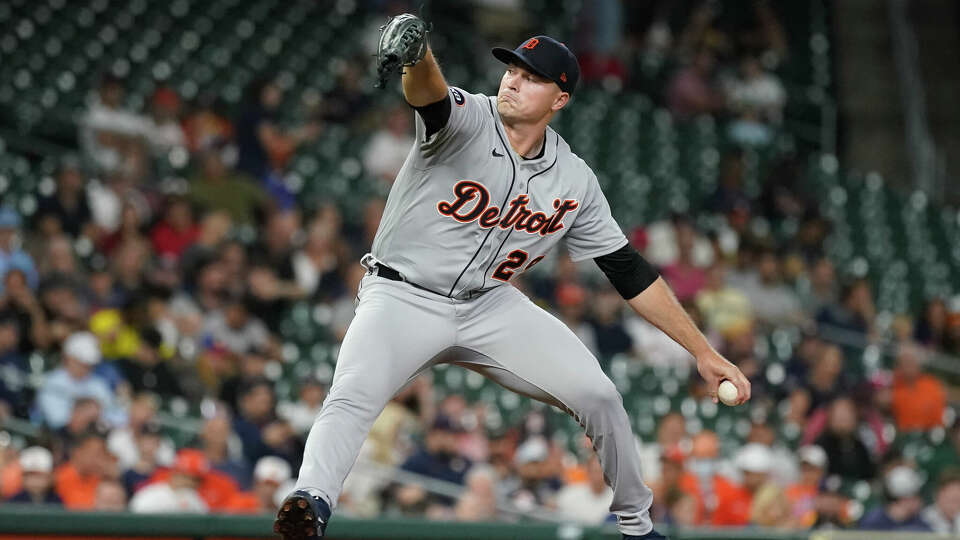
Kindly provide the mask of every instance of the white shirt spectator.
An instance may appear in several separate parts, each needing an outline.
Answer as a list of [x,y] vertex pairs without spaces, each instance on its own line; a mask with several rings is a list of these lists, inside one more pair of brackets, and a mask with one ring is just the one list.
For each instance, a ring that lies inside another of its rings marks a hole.
[[126,414],[122,407],[118,404],[116,398],[105,380],[95,375],[91,374],[82,379],[74,379],[64,368],[59,368],[48,374],[41,388],[37,398],[37,404],[46,424],[53,429],[58,429],[66,425],[70,417],[75,399],[89,397],[97,400],[102,408],[104,420],[113,425],[124,425],[126,421]]
[[[131,430],[125,427],[112,430],[107,438],[107,448],[117,459],[118,467],[122,472],[131,468],[139,461],[140,456],[136,441]],[[170,466],[174,462],[176,450],[172,442],[168,437],[164,437],[161,441],[156,454],[157,464],[161,466]]]
[[375,133],[370,140],[364,152],[363,165],[367,173],[382,179],[392,182],[403,165],[415,142],[415,138],[410,133],[410,115],[407,109],[399,106],[388,113],[384,127]]
[[115,170],[121,163],[123,158],[116,149],[101,144],[97,139],[98,133],[106,132],[126,137],[139,137],[145,135],[148,125],[146,118],[131,111],[108,107],[97,98],[95,99],[81,121],[81,143],[85,152],[102,170],[109,171]]
[[610,513],[609,509],[613,499],[613,493],[611,489],[605,486],[604,490],[598,494],[591,489],[588,483],[578,483],[565,486],[557,493],[556,502],[558,512],[566,518],[582,523],[593,524],[602,523]]
[[624,319],[624,328],[634,344],[634,350],[646,365],[653,366],[671,367],[686,364],[691,366],[694,362],[694,358],[688,351],[663,332],[639,316],[631,314]]
[[266,346],[269,340],[269,333],[263,322],[251,315],[242,328],[233,328],[228,325],[222,312],[217,311],[208,316],[205,321],[203,333],[213,338],[214,342],[224,345],[230,351],[237,354],[244,354],[254,349]]
[[[661,267],[675,263],[679,257],[679,251],[676,238],[676,230],[672,222],[667,219],[650,224],[646,229],[648,244],[642,255],[652,264]],[[708,239],[700,234],[696,236],[691,254],[693,265],[700,267],[706,267],[712,264],[714,257],[714,251]]]
[[174,490],[166,481],[149,485],[136,492],[130,502],[130,510],[135,513],[189,513],[204,514],[208,512],[208,507],[194,489],[184,488]]

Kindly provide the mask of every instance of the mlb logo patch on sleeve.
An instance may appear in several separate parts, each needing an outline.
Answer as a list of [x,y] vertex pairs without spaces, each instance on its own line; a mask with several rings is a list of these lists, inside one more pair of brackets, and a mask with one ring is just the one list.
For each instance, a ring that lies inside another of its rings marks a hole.
[[453,95],[455,103],[459,106],[463,106],[465,102],[465,98],[459,90],[452,88],[451,91]]

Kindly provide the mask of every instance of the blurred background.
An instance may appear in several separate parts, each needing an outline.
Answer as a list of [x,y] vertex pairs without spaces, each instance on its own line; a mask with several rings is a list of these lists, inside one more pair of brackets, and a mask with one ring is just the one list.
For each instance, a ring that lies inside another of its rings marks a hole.
[[[387,15],[419,10],[434,26],[429,40],[450,84],[478,93],[495,94],[503,68],[488,52],[543,32],[563,40],[577,53],[583,73],[581,88],[552,125],[596,172],[616,217],[635,247],[656,265],[713,344],[751,378],[754,398],[737,409],[712,404],[687,352],[632,313],[592,263],[574,265],[561,249],[513,283],[571,327],[597,357],[622,394],[644,457],[644,476],[655,492],[653,516],[678,538],[809,538],[814,529],[960,532],[960,431],[955,410],[960,391],[960,184],[953,181],[960,115],[960,9],[951,1],[460,0],[420,2],[360,0],[5,0],[0,8],[0,496],[0,535],[48,532],[71,523],[87,534],[165,534],[179,523],[182,536],[269,536],[270,514],[296,478],[307,431],[326,394],[363,270],[358,258],[370,248],[392,181],[413,142],[413,116],[396,83],[375,92],[372,55]],[[607,488],[590,445],[574,420],[459,368],[439,366],[396,396],[376,423],[341,498],[330,532],[333,538],[614,538]],[[41,509],[181,515],[165,522],[37,513]],[[230,516],[194,530],[187,513]]]

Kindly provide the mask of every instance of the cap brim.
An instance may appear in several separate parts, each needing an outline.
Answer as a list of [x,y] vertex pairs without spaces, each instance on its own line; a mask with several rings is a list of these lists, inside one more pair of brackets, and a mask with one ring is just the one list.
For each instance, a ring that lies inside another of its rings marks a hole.
[[535,66],[534,66],[517,54],[512,50],[501,47],[496,47],[491,50],[493,56],[505,64],[515,63],[520,65],[532,72],[544,78],[552,81],[553,79]]

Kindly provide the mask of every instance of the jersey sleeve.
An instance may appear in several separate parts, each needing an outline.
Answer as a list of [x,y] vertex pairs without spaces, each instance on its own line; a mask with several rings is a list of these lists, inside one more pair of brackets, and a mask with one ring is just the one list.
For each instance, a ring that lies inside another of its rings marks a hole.
[[620,227],[612,216],[609,204],[601,190],[595,174],[588,169],[589,178],[587,187],[574,221],[565,238],[566,243],[571,259],[576,262],[609,254],[625,246],[628,242]]
[[416,133],[420,154],[425,161],[424,165],[429,166],[432,162],[452,155],[465,148],[470,141],[482,133],[486,122],[493,118],[489,109],[489,100],[486,96],[471,94],[455,87],[448,87],[448,93],[451,104],[450,116],[442,128],[428,135],[427,127],[420,114],[415,114]]

